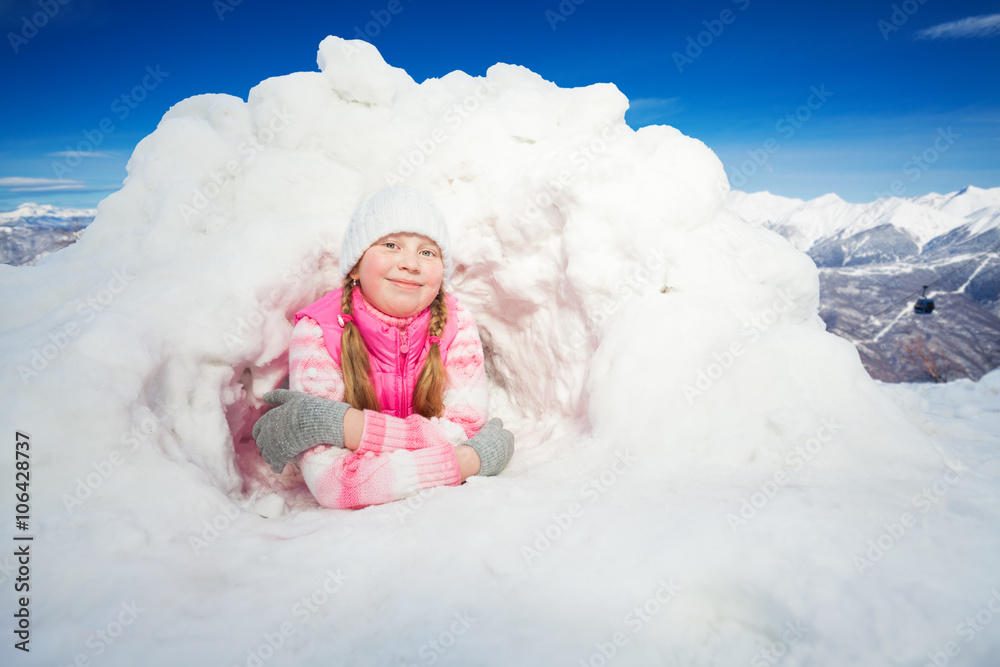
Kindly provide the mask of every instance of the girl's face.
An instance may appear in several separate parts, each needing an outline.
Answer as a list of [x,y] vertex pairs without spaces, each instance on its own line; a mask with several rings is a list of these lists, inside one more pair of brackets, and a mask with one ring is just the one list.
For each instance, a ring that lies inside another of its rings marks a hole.
[[438,245],[426,236],[410,233],[396,233],[385,236],[367,249],[350,276],[359,281],[362,293],[371,304],[387,315],[401,318],[419,313],[429,306],[438,294],[443,278],[443,262]]

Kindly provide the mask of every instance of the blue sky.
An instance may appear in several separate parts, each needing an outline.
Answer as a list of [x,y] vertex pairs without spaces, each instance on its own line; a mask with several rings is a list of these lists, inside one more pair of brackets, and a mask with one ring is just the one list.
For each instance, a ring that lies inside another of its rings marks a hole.
[[417,82],[458,69],[479,76],[496,61],[522,65],[565,88],[612,81],[630,98],[629,125],[667,124],[707,143],[721,158],[736,188],[810,199],[832,191],[851,202],[871,201],[894,187],[904,196],[1000,185],[1000,2],[923,0],[813,2],[782,0],[714,0],[703,2],[641,2],[598,0],[512,0],[502,3],[413,0],[312,1],[230,0],[115,2],[107,0],[0,0],[0,90],[0,211],[28,201],[66,206],[92,206],[120,186],[131,151],[176,101],[201,93],[226,93],[242,97],[262,79],[298,71],[316,71],[316,48],[325,35],[366,36],[392,65],[404,68]]

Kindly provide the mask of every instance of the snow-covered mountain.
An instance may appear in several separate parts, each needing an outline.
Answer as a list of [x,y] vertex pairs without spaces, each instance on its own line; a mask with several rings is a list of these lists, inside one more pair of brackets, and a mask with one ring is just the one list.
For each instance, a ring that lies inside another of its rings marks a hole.
[[[910,198],[888,198],[865,204],[850,204],[831,194],[807,202],[766,193],[731,192],[727,205],[745,220],[776,231],[813,258],[820,270],[821,292],[820,314],[830,329],[857,344],[868,371],[879,380],[910,381],[964,377],[977,378],[1000,363],[1000,188],[983,189],[970,186],[948,195],[932,194]],[[931,315],[914,314],[914,300],[925,284],[937,307]]]
[[845,253],[843,262],[835,264],[867,263],[865,256],[875,256],[867,252],[856,258],[850,250],[867,247],[873,240],[865,234],[882,228],[881,237],[887,240],[903,236],[915,246],[913,254],[919,254],[927,243],[955,229],[992,219],[995,228],[1000,212],[1000,188],[983,189],[971,186],[947,195],[932,194],[909,198],[890,197],[863,204],[848,203],[833,193],[808,201],[783,197],[766,192],[750,193],[731,191],[728,207],[749,222],[762,225],[780,233],[801,250],[812,253],[817,244],[841,240]]
[[63,208],[52,205],[29,202],[21,204],[15,211],[0,212],[0,224],[30,224],[41,226],[64,228],[76,228],[81,220],[91,221],[96,215],[96,209]]
[[16,266],[33,264],[43,257],[73,243],[79,239],[87,225],[91,223],[96,215],[96,209],[73,209],[33,203],[24,203],[15,210],[8,212],[0,212],[0,264],[7,264]]

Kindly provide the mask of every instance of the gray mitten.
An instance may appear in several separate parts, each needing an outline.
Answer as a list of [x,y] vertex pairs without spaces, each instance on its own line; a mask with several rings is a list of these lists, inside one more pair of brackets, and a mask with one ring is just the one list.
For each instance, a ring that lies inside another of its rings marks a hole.
[[253,427],[253,436],[264,459],[275,473],[281,473],[287,463],[299,453],[321,444],[344,446],[343,423],[344,415],[351,406],[345,403],[285,389],[276,389],[263,395],[264,402],[280,404],[261,416]]
[[514,437],[512,433],[503,428],[503,421],[497,417],[488,421],[475,435],[464,443],[472,447],[477,453],[481,462],[480,476],[493,476],[501,472],[510,460],[514,452]]

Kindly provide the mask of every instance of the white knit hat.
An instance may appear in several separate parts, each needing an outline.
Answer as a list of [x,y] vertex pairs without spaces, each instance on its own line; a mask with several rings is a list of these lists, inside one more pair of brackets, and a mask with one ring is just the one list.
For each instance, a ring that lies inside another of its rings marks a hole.
[[384,236],[395,233],[411,233],[423,235],[436,242],[441,251],[444,268],[444,282],[449,281],[452,270],[452,262],[448,231],[443,216],[435,205],[418,191],[404,187],[388,187],[368,195],[355,209],[344,236],[341,253],[340,267],[341,281],[345,278],[369,247]]

